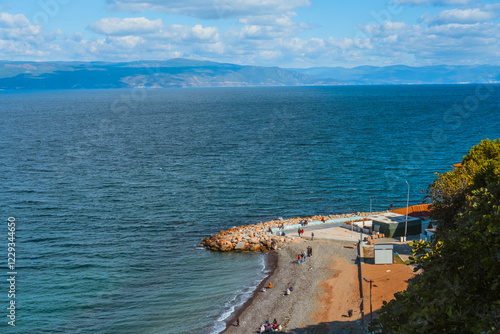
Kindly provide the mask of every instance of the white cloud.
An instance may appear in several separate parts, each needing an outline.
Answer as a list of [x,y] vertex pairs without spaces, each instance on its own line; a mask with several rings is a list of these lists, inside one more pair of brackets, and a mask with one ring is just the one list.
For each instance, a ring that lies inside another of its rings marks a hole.
[[143,34],[152,33],[161,29],[163,25],[161,19],[153,20],[149,20],[143,17],[137,18],[126,18],[122,19],[118,18],[104,18],[96,22],[89,24],[89,28],[95,32],[106,35],[111,35],[122,36],[136,34]]
[[218,40],[218,29],[215,27],[204,27],[198,24],[192,27],[184,25],[164,25],[161,19],[151,20],[142,17],[140,18],[106,18],[90,24],[89,28],[95,32],[109,36],[141,36],[148,40],[153,40],[167,39],[181,43],[204,41],[214,41]]
[[5,12],[0,14],[0,59],[15,60],[26,57],[32,58],[35,57],[43,57],[51,54],[57,47],[54,42],[60,35],[60,31],[57,30],[45,36],[42,33],[42,28],[38,25],[33,24],[22,14],[13,15]]
[[497,57],[500,53],[500,46],[496,37],[500,34],[500,25],[491,23],[460,24],[454,23],[426,27],[419,25],[409,25],[402,23],[395,23],[386,21],[385,24],[365,26],[360,27],[373,45],[372,55],[396,63],[401,59],[412,59],[417,62],[409,65],[440,64],[466,64],[489,63],[494,64],[498,63]]
[[23,14],[12,15],[8,13],[0,13],[0,38],[7,39],[17,39],[21,40],[27,38],[31,39],[36,38],[41,31],[41,26],[32,24]]
[[492,19],[497,16],[494,12],[484,11],[478,8],[473,9],[454,9],[441,11],[438,15],[433,16],[427,13],[421,16],[420,21],[430,24],[436,24],[459,23],[469,23],[484,22]]
[[228,18],[239,18],[251,16],[255,16],[289,12],[299,7],[308,6],[311,4],[309,0],[208,0],[172,0],[168,1],[158,0],[109,0],[112,9],[122,11],[130,11],[139,12],[147,10],[156,11],[160,11],[201,18],[215,19]]
[[16,28],[29,26],[30,24],[29,20],[22,14],[13,15],[3,12],[5,13],[0,13],[0,28]]
[[460,5],[467,5],[473,3],[477,3],[477,0],[393,0],[394,3],[399,4],[419,5],[432,6],[439,6]]
[[58,30],[46,31],[47,27],[34,24],[23,15],[13,15],[0,12],[0,59],[15,60],[37,59],[42,60],[99,60],[118,61],[164,59],[175,57],[183,57],[233,63],[278,66],[333,66],[337,65],[392,64],[404,63],[409,65],[487,63],[498,64],[500,57],[500,47],[496,36],[500,36],[500,25],[491,22],[499,14],[500,4],[479,5],[471,9],[462,6],[477,1],[461,0],[394,0],[395,2],[416,5],[455,6],[437,13],[423,15],[419,24],[392,21],[388,16],[384,22],[361,25],[356,35],[343,37],[339,31],[335,37],[314,35],[314,30],[301,34],[311,27],[301,21],[294,9],[311,4],[309,0],[208,0],[173,0],[168,2],[157,0],[111,0],[114,9],[145,11],[154,10],[206,18],[231,18],[218,27],[218,21],[203,21],[204,25],[165,24],[161,19],[149,19],[146,13],[127,18],[106,17],[89,24],[87,28],[101,36],[89,37],[77,31],[65,32]]

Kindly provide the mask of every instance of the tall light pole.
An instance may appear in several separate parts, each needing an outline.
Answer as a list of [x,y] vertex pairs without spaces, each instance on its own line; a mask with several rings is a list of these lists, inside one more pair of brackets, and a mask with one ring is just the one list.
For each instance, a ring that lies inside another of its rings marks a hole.
[[405,233],[404,240],[406,243],[407,231],[407,227],[408,215],[409,199],[410,186],[408,182],[408,181],[405,180],[408,186],[407,201],[406,213],[405,226]]
[[[354,221],[351,215],[350,220],[351,218],[350,222],[351,220],[351,239],[353,235],[353,229]],[[349,208],[349,211],[352,212],[352,208]]]
[[372,286],[373,280],[369,280],[369,282],[366,278],[362,278],[367,282],[370,283],[370,318],[372,322],[373,320],[372,303]]

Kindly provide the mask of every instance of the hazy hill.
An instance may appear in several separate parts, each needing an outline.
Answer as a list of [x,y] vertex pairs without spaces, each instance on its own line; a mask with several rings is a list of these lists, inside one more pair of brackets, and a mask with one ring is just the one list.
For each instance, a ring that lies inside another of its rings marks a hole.
[[115,63],[111,62],[16,62],[0,61],[0,89],[8,90],[15,89],[64,89],[135,88],[140,87],[157,88],[180,87],[241,87],[264,86],[310,86],[333,85],[372,85],[395,84],[446,84],[500,82],[500,66],[436,66],[422,67],[394,66],[382,67],[364,66],[352,68],[332,67],[319,67],[303,69],[284,69],[276,67],[249,66],[182,59],[173,59],[165,61],[143,61]]
[[111,88],[140,87],[160,88],[175,87],[216,87],[279,86],[334,85],[339,83],[331,79],[320,78],[297,72],[274,67],[245,66],[183,59],[173,59],[166,61],[144,61],[120,63],[96,62],[0,62],[0,89],[40,89]]
[[291,70],[306,74],[320,78],[334,78],[343,84],[358,85],[405,84],[449,84],[472,83],[500,83],[500,66],[481,65],[479,66],[436,66],[414,67],[399,65],[397,66],[378,67],[370,66],[362,66],[353,68],[333,67],[316,67],[304,69],[289,69]]

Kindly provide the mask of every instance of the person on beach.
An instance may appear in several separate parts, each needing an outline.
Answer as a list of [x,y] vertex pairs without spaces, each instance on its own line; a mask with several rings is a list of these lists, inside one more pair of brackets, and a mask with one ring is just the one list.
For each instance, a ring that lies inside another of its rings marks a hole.
[[302,234],[304,234],[304,230],[302,228],[301,233]]
[[299,237],[301,237],[301,235],[302,231],[299,227],[298,232]]
[[311,240],[314,240],[314,232],[311,232]]
[[322,217],[321,221],[323,222],[321,223],[325,223],[325,217]]
[[285,293],[285,295],[290,295],[290,289],[287,289]]
[[239,317],[237,317],[236,320],[236,326],[239,327],[240,325]]
[[304,250],[302,254],[303,262],[306,262],[306,256],[307,258],[306,253]]
[[301,256],[299,253],[298,258],[298,262],[300,265],[301,261]]

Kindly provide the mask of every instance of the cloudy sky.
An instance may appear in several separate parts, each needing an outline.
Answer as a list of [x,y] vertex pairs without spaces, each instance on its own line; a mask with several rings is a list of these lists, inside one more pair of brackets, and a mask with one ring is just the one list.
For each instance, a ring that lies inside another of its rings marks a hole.
[[27,60],[50,61],[54,60],[107,61],[160,60],[180,57],[230,63],[288,67],[383,65],[403,64],[414,66],[449,64],[456,65],[491,64],[500,65],[500,1],[460,0],[210,0],[40,0],[4,1],[0,3],[0,60]]

